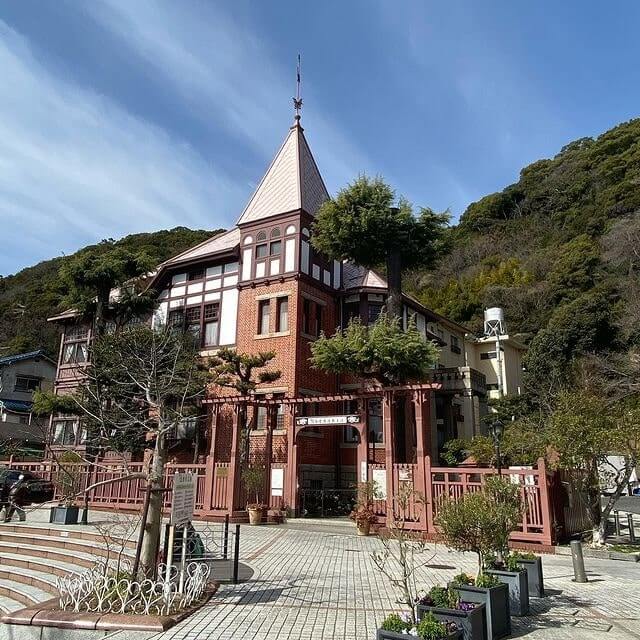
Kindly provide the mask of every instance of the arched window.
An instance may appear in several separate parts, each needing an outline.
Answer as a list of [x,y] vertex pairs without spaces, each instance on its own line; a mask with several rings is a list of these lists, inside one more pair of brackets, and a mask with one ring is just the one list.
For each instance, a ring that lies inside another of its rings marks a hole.
[[250,235],[249,235],[244,238],[243,243],[245,245],[251,244],[253,241],[253,237]]
[[271,238],[279,238],[281,235],[280,228],[276,227],[277,228],[272,229],[271,234]]
[[257,234],[257,239],[256,237],[257,242],[265,241],[267,238],[266,232],[263,230],[264,231],[259,231]]
[[285,231],[285,235],[289,235],[294,234],[296,233],[296,229],[295,225],[290,225],[288,226],[287,226]]

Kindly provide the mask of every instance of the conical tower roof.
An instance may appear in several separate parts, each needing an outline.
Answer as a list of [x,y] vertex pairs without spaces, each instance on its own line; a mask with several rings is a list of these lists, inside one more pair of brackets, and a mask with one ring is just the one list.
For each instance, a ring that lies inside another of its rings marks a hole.
[[240,225],[301,209],[314,216],[320,206],[329,196],[298,119],[291,128],[281,147],[245,208],[237,223]]

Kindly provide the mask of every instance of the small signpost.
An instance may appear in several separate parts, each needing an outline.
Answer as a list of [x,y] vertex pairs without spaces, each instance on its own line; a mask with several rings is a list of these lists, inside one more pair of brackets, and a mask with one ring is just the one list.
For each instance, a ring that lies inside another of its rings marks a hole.
[[181,566],[178,591],[182,594],[184,589],[186,557],[188,537],[188,524],[192,521],[195,504],[196,482],[196,475],[185,473],[176,473],[174,477],[172,495],[172,499],[166,568],[166,584],[169,589],[173,560],[173,550],[176,527],[182,528]]

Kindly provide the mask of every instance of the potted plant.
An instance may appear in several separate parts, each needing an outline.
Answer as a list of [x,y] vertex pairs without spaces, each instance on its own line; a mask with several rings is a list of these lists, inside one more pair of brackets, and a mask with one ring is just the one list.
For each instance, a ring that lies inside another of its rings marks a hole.
[[258,467],[254,466],[252,467],[246,467],[242,472],[242,477],[244,485],[248,495],[252,495],[256,498],[254,502],[247,503],[247,509],[249,516],[249,521],[251,525],[257,525],[261,523],[263,511],[267,507],[259,501],[259,491],[263,488],[264,478],[264,470]]
[[426,615],[432,614],[437,620],[455,623],[457,627],[461,629],[464,640],[485,640],[484,604],[463,601],[456,590],[450,587],[435,586],[417,602],[417,613],[419,621]]
[[511,614],[518,617],[528,615],[530,609],[529,604],[529,594],[527,574],[527,569],[519,565],[514,557],[510,555],[505,557],[502,562],[495,560],[489,562],[488,566],[485,570],[485,574],[496,576],[503,583],[507,584],[509,590],[510,608]]
[[529,595],[535,597],[545,597],[542,561],[541,557],[537,556],[532,553],[527,553],[513,552],[512,556],[517,564],[527,570],[527,576]]
[[354,521],[356,525],[358,535],[369,536],[371,525],[376,522],[377,518],[373,510],[373,502],[379,493],[375,481],[358,482],[356,506],[350,514],[350,519]]
[[484,605],[484,623],[487,640],[495,640],[511,635],[511,627],[510,607],[508,586],[499,581],[497,577],[482,573],[475,578],[461,573],[453,579],[450,586],[460,594],[461,599],[467,602],[473,602]]
[[412,618],[409,614],[390,614],[383,622],[377,633],[377,640],[407,640],[408,637],[415,637],[425,640],[458,640],[462,638],[462,630],[457,628],[455,624],[448,622],[442,622],[436,619],[433,615],[429,614],[425,615],[419,622],[413,623]]
[[67,525],[78,524],[79,508],[76,502],[81,482],[81,458],[76,452],[68,451],[63,453],[57,458],[54,479],[54,484],[56,488],[56,492],[60,497],[59,504],[50,508],[50,523],[63,524]]
[[472,551],[478,555],[478,574],[476,579],[459,577],[453,585],[464,601],[484,603],[487,635],[488,640],[493,640],[509,635],[511,628],[508,585],[500,583],[499,578],[483,573],[487,560],[507,547],[509,535],[518,524],[521,509],[517,487],[498,477],[487,478],[482,491],[468,493],[457,499],[446,499],[439,504],[436,524],[439,528],[440,536],[450,548],[460,551]]

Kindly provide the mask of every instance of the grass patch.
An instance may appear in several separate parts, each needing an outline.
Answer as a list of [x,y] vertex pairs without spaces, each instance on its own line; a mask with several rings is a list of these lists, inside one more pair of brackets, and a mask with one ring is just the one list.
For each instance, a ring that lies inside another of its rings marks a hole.
[[640,553],[640,545],[634,544],[615,544],[610,546],[610,550],[613,551],[625,553]]

